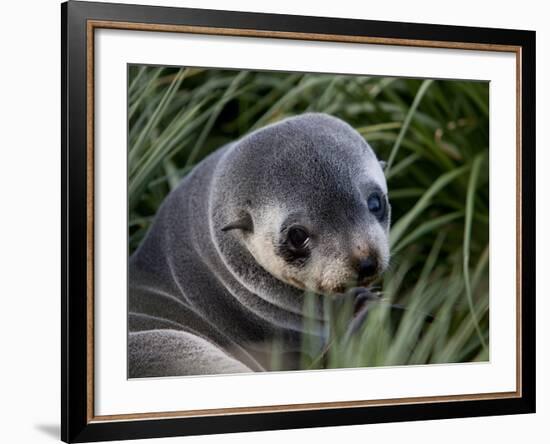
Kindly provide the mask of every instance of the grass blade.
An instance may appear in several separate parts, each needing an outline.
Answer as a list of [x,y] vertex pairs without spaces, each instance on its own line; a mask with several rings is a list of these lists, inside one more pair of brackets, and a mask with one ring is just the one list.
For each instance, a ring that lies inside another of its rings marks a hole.
[[465,222],[464,233],[463,256],[463,274],[466,293],[471,316],[480,341],[485,350],[487,345],[482,333],[474,308],[469,271],[470,248],[472,231],[472,223],[474,207],[474,201],[477,182],[479,176],[482,160],[483,162],[483,154],[479,154],[473,161],[467,192]]
[[408,129],[414,114],[420,103],[424,95],[434,80],[428,79],[423,81],[407,114],[404,121],[398,136],[393,146],[389,157],[387,161],[386,170],[389,174],[390,171],[402,141]]
[[390,236],[390,245],[393,246],[403,235],[410,225],[428,206],[433,196],[435,195],[448,184],[464,173],[469,169],[467,165],[441,175],[425,193],[421,197],[410,211],[405,214],[400,220],[396,222],[391,231]]

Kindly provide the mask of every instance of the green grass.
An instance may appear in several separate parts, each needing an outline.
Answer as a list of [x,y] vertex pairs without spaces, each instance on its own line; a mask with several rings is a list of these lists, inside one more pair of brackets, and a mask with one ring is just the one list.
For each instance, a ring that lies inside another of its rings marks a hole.
[[[128,87],[129,107],[129,241],[131,253],[139,245],[163,199],[201,159],[224,144],[266,124],[308,111],[325,112],[344,119],[358,130],[387,164],[386,173],[392,207],[392,227],[391,231],[392,265],[380,282],[382,301],[373,308],[360,332],[352,339],[346,338],[345,331],[349,310],[335,311],[331,334],[331,346],[322,359],[313,352],[318,345],[304,341],[303,368],[370,366],[478,361],[488,360],[489,328],[488,284],[489,218],[488,146],[489,135],[488,83],[355,76],[130,66]],[[396,319],[391,305],[397,303],[407,307]],[[435,318],[430,324],[424,322],[426,312]],[[273,368],[278,366],[275,353]]]

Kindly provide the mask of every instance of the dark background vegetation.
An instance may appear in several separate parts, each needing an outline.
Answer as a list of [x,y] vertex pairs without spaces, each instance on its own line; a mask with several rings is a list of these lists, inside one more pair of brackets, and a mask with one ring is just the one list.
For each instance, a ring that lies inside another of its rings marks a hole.
[[[488,360],[489,326],[489,184],[488,180],[489,110],[489,84],[484,82],[315,74],[130,66],[128,76],[129,159],[128,166],[129,212],[129,251],[133,252],[145,234],[162,200],[200,160],[224,144],[267,124],[308,111],[325,112],[341,118],[356,128],[388,165],[386,169],[392,212],[391,246],[392,265],[380,284],[383,302],[373,308],[364,327],[353,341],[346,340],[343,328],[334,328],[332,345],[323,366],[340,367],[478,361]],[[396,325],[390,315],[394,302],[407,308]],[[304,368],[319,368],[319,361],[304,359]],[[435,319],[427,327],[420,313],[430,313]]]

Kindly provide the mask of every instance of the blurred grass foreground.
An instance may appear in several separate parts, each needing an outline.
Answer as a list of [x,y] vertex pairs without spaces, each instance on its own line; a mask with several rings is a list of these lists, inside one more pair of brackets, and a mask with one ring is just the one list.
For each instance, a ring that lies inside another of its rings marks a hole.
[[[391,246],[392,264],[380,284],[384,300],[407,307],[397,324],[391,321],[389,304],[379,304],[373,309],[355,341],[346,341],[337,328],[323,365],[330,368],[483,361],[489,358],[489,87],[487,82],[434,80],[338,75],[243,71],[188,68],[172,68],[131,65],[128,74],[128,133],[129,249],[130,255],[140,243],[163,199],[193,167],[212,151],[259,127],[306,111],[323,112],[339,117],[355,127],[387,164],[386,173],[392,210]],[[419,313],[429,313],[434,319],[427,327]],[[304,360],[303,368],[319,368],[320,363]]]

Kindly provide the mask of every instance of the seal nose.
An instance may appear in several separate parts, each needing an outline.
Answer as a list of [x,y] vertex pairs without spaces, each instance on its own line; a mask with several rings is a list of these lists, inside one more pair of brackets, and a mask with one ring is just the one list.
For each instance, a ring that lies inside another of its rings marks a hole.
[[368,257],[360,259],[358,265],[358,280],[360,281],[366,278],[372,277],[377,274],[378,266],[377,259],[372,256],[368,256]]

